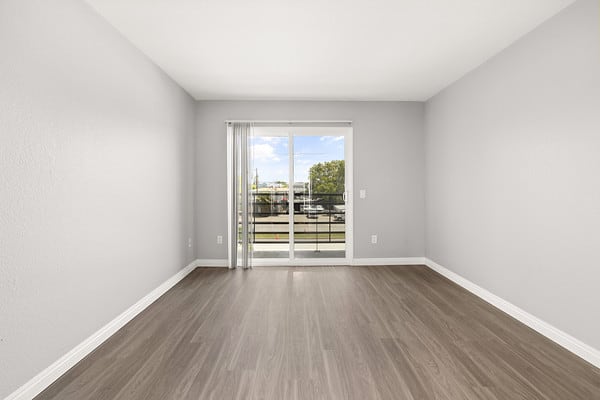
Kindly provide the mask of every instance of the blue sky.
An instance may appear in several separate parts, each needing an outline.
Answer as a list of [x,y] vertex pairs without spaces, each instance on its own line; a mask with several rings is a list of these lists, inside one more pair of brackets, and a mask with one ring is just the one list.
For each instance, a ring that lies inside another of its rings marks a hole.
[[[259,182],[288,181],[289,166],[288,161],[288,137],[276,137],[256,136],[251,138],[250,144],[253,160],[253,172],[258,168]],[[310,167],[319,162],[344,159],[344,136],[294,136],[295,165],[295,182],[307,182]]]

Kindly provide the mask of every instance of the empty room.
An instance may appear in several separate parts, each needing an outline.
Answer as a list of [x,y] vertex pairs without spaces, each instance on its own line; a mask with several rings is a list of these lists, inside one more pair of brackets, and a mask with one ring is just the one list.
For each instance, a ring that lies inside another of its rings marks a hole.
[[9,400],[388,399],[409,400],[600,400],[600,262],[596,258],[600,252],[600,0],[323,0],[285,1],[259,0],[0,0],[0,399]]

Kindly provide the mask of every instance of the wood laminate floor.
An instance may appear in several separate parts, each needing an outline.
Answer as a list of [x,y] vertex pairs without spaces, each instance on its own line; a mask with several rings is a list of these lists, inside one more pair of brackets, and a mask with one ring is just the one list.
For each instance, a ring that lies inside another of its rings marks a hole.
[[198,268],[36,398],[41,399],[79,400],[90,399],[415,399],[586,399],[600,399],[600,371],[424,266],[377,267],[328,267],[256,268],[251,271],[230,271],[218,268]]

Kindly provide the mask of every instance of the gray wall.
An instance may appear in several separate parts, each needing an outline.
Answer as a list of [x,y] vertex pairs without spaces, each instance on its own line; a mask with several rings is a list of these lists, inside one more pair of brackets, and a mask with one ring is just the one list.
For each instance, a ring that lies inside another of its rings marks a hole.
[[194,258],[194,249],[187,246],[188,237],[193,237],[193,159],[194,101],[80,0],[2,0],[0,6],[0,397],[5,397],[170,277]]
[[[197,197],[200,205],[197,209],[198,256],[202,259],[223,259],[227,257],[226,244],[216,246],[216,235],[227,236],[226,157],[226,132],[224,121],[228,119],[279,120],[352,120],[354,143],[354,226],[355,258],[424,256],[424,176],[423,131],[423,104],[410,102],[235,102],[204,101],[197,104]],[[357,191],[361,188],[367,189],[367,199],[359,199]],[[379,234],[379,243],[375,245],[370,244],[370,234]]]
[[426,103],[427,256],[433,260],[594,347],[600,349],[600,270],[597,258],[600,247],[600,43],[598,0],[585,0],[577,2]]

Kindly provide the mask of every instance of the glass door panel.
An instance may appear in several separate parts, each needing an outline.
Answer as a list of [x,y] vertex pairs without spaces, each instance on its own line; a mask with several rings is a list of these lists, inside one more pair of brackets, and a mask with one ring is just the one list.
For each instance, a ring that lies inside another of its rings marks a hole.
[[251,185],[249,189],[249,199],[250,207],[249,223],[252,228],[251,249],[254,259],[275,258],[286,259],[290,257],[289,223],[290,219],[289,194],[290,179],[289,168],[289,138],[287,132],[275,129],[255,128],[254,134],[249,143]]
[[326,135],[303,135],[301,131],[293,137],[293,169],[294,173],[293,186],[294,193],[293,220],[293,246],[295,258],[346,258],[345,193],[345,138],[342,134],[338,136]]

